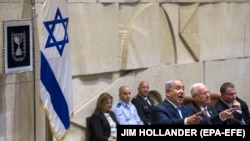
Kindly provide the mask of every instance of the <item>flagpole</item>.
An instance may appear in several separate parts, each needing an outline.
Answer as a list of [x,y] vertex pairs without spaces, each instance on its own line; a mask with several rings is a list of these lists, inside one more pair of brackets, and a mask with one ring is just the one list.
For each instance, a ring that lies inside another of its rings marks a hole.
[[32,46],[33,50],[32,48],[33,52],[32,51],[33,55],[33,59],[32,57],[33,61],[32,59],[33,63],[33,86],[34,94],[33,99],[34,109],[33,113],[34,111],[34,118],[33,116],[34,120],[34,141],[36,141],[36,92],[35,77],[35,60],[34,62],[35,58],[35,50],[34,45],[35,47],[34,43],[35,45],[34,34],[34,21],[37,16],[36,14],[35,7],[35,0],[31,0],[32,10],[32,42],[33,42]]
[[[35,76],[36,72],[35,65],[35,49],[34,45],[35,47],[34,32],[35,34],[34,25],[35,21],[37,17],[35,6],[35,0],[31,0],[32,10],[32,32],[33,30],[32,34],[33,46],[32,45],[33,51],[33,79],[33,83],[34,97],[33,101],[34,109],[34,118],[33,116],[34,120],[34,141],[36,141],[36,93]],[[51,141],[53,140],[49,124],[48,120],[45,116],[46,120],[45,122],[46,126],[46,130],[45,132],[46,136],[45,134],[46,141]]]

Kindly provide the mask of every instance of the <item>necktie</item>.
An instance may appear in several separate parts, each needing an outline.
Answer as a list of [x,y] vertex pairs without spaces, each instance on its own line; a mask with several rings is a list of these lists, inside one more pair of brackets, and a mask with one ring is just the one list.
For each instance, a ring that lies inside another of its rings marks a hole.
[[177,107],[177,110],[181,119],[183,118],[181,111],[181,108],[179,107]]
[[241,125],[245,125],[246,124],[243,118],[240,123]]
[[204,108],[204,111],[203,109],[205,117],[208,118],[211,116],[209,114],[207,108]]
[[145,98],[145,99],[149,105],[151,105],[150,100],[149,102],[148,98]]

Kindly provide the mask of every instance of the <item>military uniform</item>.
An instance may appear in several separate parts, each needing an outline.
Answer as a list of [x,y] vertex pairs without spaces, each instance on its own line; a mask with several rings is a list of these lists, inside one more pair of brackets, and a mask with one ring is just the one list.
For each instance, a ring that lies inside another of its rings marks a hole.
[[143,123],[140,118],[137,112],[137,111],[136,107],[131,103],[132,102],[126,103],[121,100],[119,100],[118,103],[113,106],[112,111],[114,112],[119,123],[123,125],[143,125]]

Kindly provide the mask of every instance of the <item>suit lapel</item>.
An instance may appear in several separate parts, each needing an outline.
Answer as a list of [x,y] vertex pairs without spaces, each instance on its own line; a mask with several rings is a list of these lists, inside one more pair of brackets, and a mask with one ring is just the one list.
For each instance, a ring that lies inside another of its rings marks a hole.
[[[138,96],[139,100],[144,104],[142,105],[148,105],[149,107],[153,105],[150,105],[142,96]],[[148,98],[148,100],[149,100],[149,99]],[[152,103],[151,102],[151,104],[152,104]]]
[[[171,107],[171,108],[166,108],[168,109],[171,110],[171,113],[173,113],[172,117],[176,118],[176,119],[181,119],[181,118],[177,110],[172,104],[170,104],[166,99],[165,102],[167,107]],[[181,112],[183,111],[181,110]],[[183,115],[183,114],[182,114]],[[171,116],[171,115],[170,116]]]

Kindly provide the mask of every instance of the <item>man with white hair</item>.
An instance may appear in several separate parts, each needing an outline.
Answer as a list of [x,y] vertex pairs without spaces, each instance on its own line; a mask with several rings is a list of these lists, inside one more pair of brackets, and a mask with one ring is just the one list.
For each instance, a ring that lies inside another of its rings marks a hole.
[[223,124],[223,121],[231,117],[227,115],[231,114],[231,115],[233,114],[229,113],[231,111],[223,111],[219,113],[217,112],[216,108],[211,105],[210,104],[210,91],[208,91],[208,88],[202,83],[196,83],[191,86],[190,91],[192,98],[193,101],[187,105],[194,113],[201,112],[201,117],[206,120],[205,121],[204,124],[210,124],[208,125],[217,124]]

